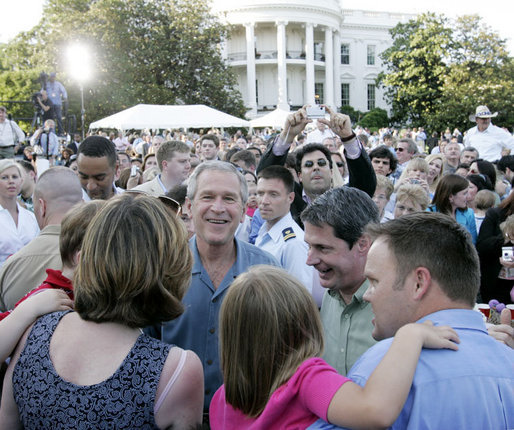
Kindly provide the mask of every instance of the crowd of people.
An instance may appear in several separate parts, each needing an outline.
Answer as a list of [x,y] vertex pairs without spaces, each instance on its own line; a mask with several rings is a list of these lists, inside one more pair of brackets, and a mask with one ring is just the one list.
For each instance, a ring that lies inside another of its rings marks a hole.
[[[372,132],[352,125],[349,117],[326,108],[326,119],[311,120],[304,108],[290,114],[280,132],[266,130],[247,136],[240,131],[231,136],[214,129],[196,134],[177,131],[94,134],[58,140],[53,119],[29,146],[0,107],[0,280],[0,359],[7,360],[0,403],[0,428],[207,428],[218,429],[425,428],[514,429],[514,333],[511,311],[514,300],[514,155],[514,137],[490,123],[495,114],[479,105],[472,119],[477,125],[464,133],[448,130],[428,138],[423,128]],[[493,300],[504,303],[497,325],[487,325],[476,304]]]

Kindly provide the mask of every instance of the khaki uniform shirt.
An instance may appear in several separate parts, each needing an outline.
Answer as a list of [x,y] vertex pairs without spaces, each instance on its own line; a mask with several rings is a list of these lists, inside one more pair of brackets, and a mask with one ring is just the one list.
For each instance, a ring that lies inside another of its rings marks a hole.
[[47,278],[46,269],[62,270],[62,263],[59,248],[59,237],[61,229],[61,225],[48,225],[33,240],[10,257],[5,262],[0,270],[0,310],[5,311],[13,308],[16,303],[28,292],[40,285]]

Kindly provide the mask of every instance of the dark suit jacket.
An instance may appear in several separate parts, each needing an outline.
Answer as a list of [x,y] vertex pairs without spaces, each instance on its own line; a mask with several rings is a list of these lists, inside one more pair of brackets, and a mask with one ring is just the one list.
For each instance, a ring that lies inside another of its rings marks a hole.
[[[362,148],[360,157],[356,159],[346,159],[349,171],[349,182],[348,186],[357,188],[365,192],[372,197],[376,187],[376,177],[369,158],[365,150]],[[307,207],[307,203],[303,200],[302,195],[303,189],[301,184],[295,182],[295,197],[291,207],[291,213],[295,221],[303,228],[303,224],[300,219],[301,212]],[[271,143],[261,158],[260,162],[257,169],[257,174],[266,167],[273,165],[285,165],[288,152],[281,156],[277,156],[272,152],[273,143]]]
[[[498,277],[501,267],[499,260],[502,254],[502,246],[512,246],[508,243],[504,245],[504,237],[499,225],[507,218],[507,210],[502,208],[492,208],[487,211],[486,216],[481,226],[476,246],[479,256],[480,261],[481,281],[480,292],[481,290],[482,300],[486,302],[493,298],[502,301],[509,298],[507,294],[503,291],[505,288],[502,282]],[[505,303],[510,302],[508,299]]]

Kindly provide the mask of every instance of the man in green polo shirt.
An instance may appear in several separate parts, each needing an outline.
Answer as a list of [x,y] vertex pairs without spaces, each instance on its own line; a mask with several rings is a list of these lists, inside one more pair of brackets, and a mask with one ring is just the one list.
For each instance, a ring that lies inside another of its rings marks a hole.
[[355,362],[375,341],[371,335],[373,328],[373,314],[370,304],[362,299],[369,283],[363,274],[368,252],[371,245],[371,239],[364,231],[365,226],[371,222],[379,223],[378,209],[370,197],[362,191],[352,187],[341,187],[328,191],[319,197],[301,213],[301,218],[305,227],[305,240],[309,246],[307,264],[313,266],[317,269],[321,286],[327,289],[322,302],[321,315],[325,336],[325,350],[323,358],[341,374],[346,374]]

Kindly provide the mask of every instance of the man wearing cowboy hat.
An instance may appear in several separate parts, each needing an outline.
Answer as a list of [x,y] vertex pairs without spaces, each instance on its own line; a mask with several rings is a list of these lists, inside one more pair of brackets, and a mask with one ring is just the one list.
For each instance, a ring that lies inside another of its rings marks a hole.
[[476,126],[468,130],[464,138],[464,147],[470,146],[476,148],[482,158],[488,161],[493,162],[501,158],[503,149],[514,150],[514,137],[499,127],[495,126],[491,123],[491,118],[496,117],[499,112],[491,113],[488,107],[484,106],[478,106],[474,115],[470,115],[470,120],[477,123]]

